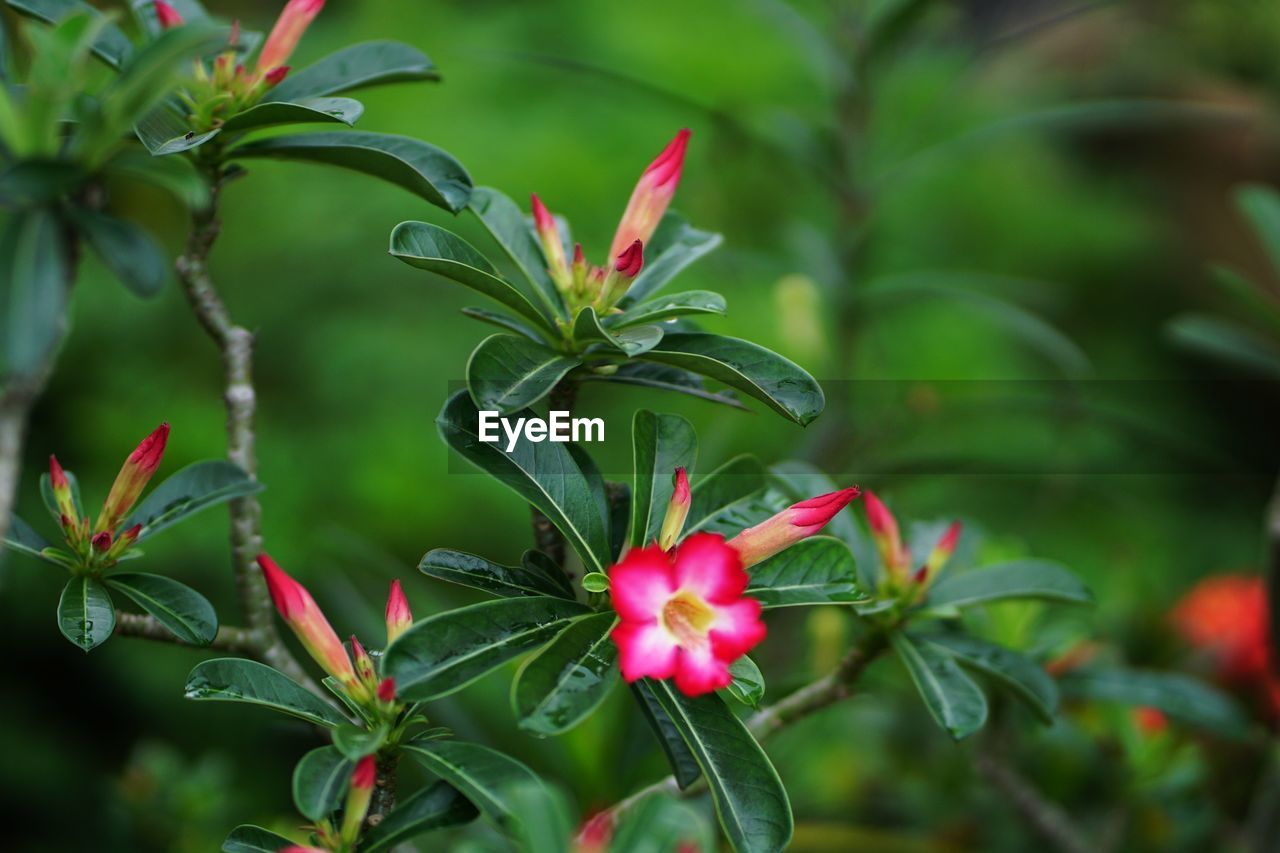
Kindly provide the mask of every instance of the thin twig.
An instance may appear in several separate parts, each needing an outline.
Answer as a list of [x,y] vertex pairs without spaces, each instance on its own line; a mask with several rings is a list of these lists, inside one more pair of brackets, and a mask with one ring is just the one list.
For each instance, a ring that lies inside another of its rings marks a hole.
[[1043,797],[1033,784],[1000,760],[992,749],[979,749],[972,752],[972,761],[976,771],[1007,798],[1010,805],[1022,818],[1027,825],[1054,847],[1064,853],[1088,853],[1095,849],[1083,836],[1063,809]]
[[177,637],[152,616],[125,612],[117,612],[115,634],[119,635],[198,648],[208,648],[240,655],[256,655],[257,647],[252,633],[246,629],[227,625],[220,626],[215,639],[207,646],[202,647],[187,643]]

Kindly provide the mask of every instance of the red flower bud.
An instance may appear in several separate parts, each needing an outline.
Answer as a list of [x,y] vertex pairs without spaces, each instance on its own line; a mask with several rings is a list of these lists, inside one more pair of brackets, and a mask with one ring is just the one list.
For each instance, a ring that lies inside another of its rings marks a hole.
[[163,0],[155,0],[154,5],[157,20],[162,30],[167,30],[183,24],[184,20],[180,14],[168,3]]
[[360,759],[352,775],[343,817],[341,832],[342,839],[349,844],[353,844],[359,838],[360,830],[366,816],[371,798],[373,788],[376,782],[376,762],[371,754]]
[[268,586],[269,593],[278,611],[312,657],[327,673],[336,679],[356,698],[367,698],[367,692],[359,681],[344,647],[318,606],[304,587],[289,576],[268,555],[262,554],[257,559]]
[[371,755],[367,755],[359,760],[351,778],[351,786],[357,788],[371,789],[374,785],[376,780],[376,769],[375,758]]
[[551,277],[561,291],[567,291],[572,285],[573,275],[566,257],[563,243],[555,219],[536,194],[531,194],[531,204],[535,225]]
[[95,527],[96,532],[114,529],[125,517],[157,469],[163,457],[169,433],[169,423],[163,423],[142,441],[126,460],[109,493]]
[[755,526],[744,530],[728,543],[740,553],[745,568],[754,565],[782,551],[799,541],[817,533],[840,511],[849,503],[860,495],[859,488],[855,486],[799,502]]
[[257,60],[257,70],[265,75],[286,64],[306,30],[324,6],[324,0],[289,0],[268,37]]
[[387,646],[391,644],[413,624],[413,618],[399,580],[392,580],[385,612],[385,620],[387,632]]
[[931,576],[935,575],[949,560],[955,551],[962,528],[960,522],[956,521],[951,524],[930,553],[926,565]]
[[609,810],[604,810],[597,813],[582,824],[575,839],[574,853],[606,853],[613,836],[616,823],[615,814]]
[[62,524],[65,528],[71,520],[78,518],[76,507],[69,479],[57,460],[52,454],[49,459],[50,473],[50,483],[54,496],[56,505],[61,517],[68,520]]
[[658,543],[663,550],[670,550],[676,543],[684,527],[691,504],[691,492],[685,467],[675,468],[673,493],[668,505],[659,536]]
[[637,239],[623,252],[617,257],[614,265],[604,282],[596,309],[602,312],[612,307],[627,291],[643,266],[643,243]]
[[864,504],[873,539],[880,553],[883,564],[890,575],[900,580],[905,580],[905,574],[909,571],[910,555],[902,543],[899,528],[894,516],[872,491],[868,490],[865,494]]
[[279,66],[266,73],[264,79],[268,86],[274,87],[284,80],[290,70],[290,66]]
[[1155,736],[1165,731],[1168,727],[1168,719],[1164,713],[1155,708],[1147,706],[1140,706],[1133,709],[1132,713],[1135,723],[1142,734],[1148,737]]
[[106,552],[111,548],[112,542],[112,536],[110,531],[102,531],[92,537],[91,543],[93,548],[99,552]]
[[683,128],[643,173],[631,196],[611,245],[610,256],[615,258],[636,240],[648,242],[671,201],[680,179],[690,131]]
[[389,704],[394,702],[395,698],[395,682],[393,678],[384,678],[378,685],[376,694],[378,699],[383,702]]
[[350,640],[357,676],[369,687],[373,688],[377,685],[375,668],[371,658],[366,650],[358,640],[355,635],[351,635]]
[[644,259],[643,254],[643,242],[637,239],[623,252],[616,258],[615,270],[626,277],[633,278],[638,276],[643,266]]

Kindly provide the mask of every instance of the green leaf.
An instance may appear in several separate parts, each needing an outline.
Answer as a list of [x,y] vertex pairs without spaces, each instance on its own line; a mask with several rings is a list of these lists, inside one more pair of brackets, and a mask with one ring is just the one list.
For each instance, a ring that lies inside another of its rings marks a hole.
[[10,516],[10,522],[8,530],[3,540],[4,545],[17,552],[41,559],[47,559],[42,552],[46,549],[53,547],[44,538],[19,517],[15,514]]
[[217,27],[204,23],[190,23],[165,31],[136,50],[120,68],[120,74],[106,87],[101,96],[103,107],[103,130],[122,137],[127,130],[169,96],[191,62],[205,54],[226,44],[230,31],[225,27]]
[[715,851],[718,844],[713,829],[701,811],[671,795],[657,794],[646,797],[622,815],[609,846],[610,853],[673,853],[684,850]]
[[110,576],[104,580],[107,586],[123,593],[164,625],[170,632],[183,641],[195,645],[209,645],[217,635],[218,621],[213,606],[201,594],[179,582],[159,575],[138,573],[124,573]]
[[[456,392],[446,403],[436,422],[441,436],[448,445],[470,462],[491,475],[542,511],[562,533],[582,558],[588,570],[602,571],[611,563],[606,508],[598,498],[604,491],[598,472],[584,469],[568,444],[547,442],[533,443],[522,437],[511,453],[505,453],[505,446],[479,441],[478,412],[467,392]],[[515,413],[515,417],[531,417],[535,414],[526,410]]]
[[372,729],[367,729],[353,725],[345,724],[334,730],[333,737],[333,746],[348,759],[357,760],[378,751],[385,743],[389,730],[386,724],[381,725]]
[[463,315],[514,332],[539,343],[546,342],[545,333],[523,323],[502,313],[474,307],[467,307],[460,310]]
[[574,600],[573,587],[559,567],[544,565],[535,560],[525,562],[523,566],[511,567],[497,564],[475,555],[448,549],[434,549],[425,555],[419,565],[419,570],[428,576],[507,597],[532,596],[551,596]]
[[538,327],[554,328],[530,299],[526,292],[500,276],[495,268],[473,247],[463,239],[444,229],[428,223],[411,221],[398,224],[390,236],[390,254],[411,266],[432,272],[491,298],[531,321]]
[[554,597],[541,596],[503,599],[481,603],[435,615],[416,622],[387,649],[383,659],[383,674],[395,679],[398,696],[413,701],[432,699],[450,694],[468,685],[510,660],[545,643],[571,620],[589,611],[584,605]]
[[726,689],[730,696],[739,702],[753,708],[757,708],[762,700],[765,692],[765,683],[763,675],[752,659],[744,655],[730,665],[729,670],[733,680]]
[[1269,257],[1274,271],[1280,272],[1280,196],[1270,187],[1257,184],[1247,184],[1237,188],[1234,193],[1235,205],[1250,221]]
[[636,361],[619,364],[617,370],[606,374],[588,373],[581,376],[579,382],[593,381],[632,385],[651,389],[675,392],[742,410],[748,410],[736,397],[732,391],[711,392],[707,389],[702,377],[689,371],[663,365]]
[[363,833],[359,853],[377,853],[394,847],[428,831],[464,824],[474,819],[479,813],[475,806],[455,788],[446,782],[437,782],[404,799],[376,826]]
[[635,476],[631,504],[631,546],[640,547],[657,539],[674,489],[673,477],[676,468],[684,467],[688,473],[694,471],[698,448],[696,432],[689,421],[679,415],[655,413],[641,408],[634,416],[632,430],[633,455]]
[[573,828],[565,798],[560,792],[546,785],[525,780],[521,780],[505,785],[502,791],[503,799],[517,822],[513,835],[514,847],[523,853],[562,853],[573,850],[578,846],[573,843]]
[[751,579],[747,594],[759,600],[765,608],[863,601],[867,596],[858,588],[854,556],[846,542],[827,536],[814,536],[797,543],[778,554],[750,568]]
[[352,127],[362,114],[365,107],[355,99],[336,97],[310,98],[295,102],[275,100],[276,94],[272,92],[272,100],[261,102],[231,117],[222,127],[223,132],[242,132],[277,125],[305,123],[341,123]]
[[916,638],[940,646],[954,656],[965,667],[988,675],[1020,699],[1047,724],[1052,725],[1058,705],[1059,695],[1057,686],[1042,666],[1021,654],[1003,646],[962,634],[937,634]]
[[1168,325],[1168,334],[1177,345],[1231,365],[1271,379],[1280,379],[1280,349],[1270,340],[1253,330],[1230,321],[1214,317],[1188,313],[1176,318]]
[[616,621],[615,613],[608,611],[589,615],[573,621],[543,649],[522,666],[512,686],[512,704],[518,718],[520,728],[541,735],[560,734],[576,726],[599,706],[618,679],[617,648],[610,638],[610,632]]
[[236,658],[220,658],[201,662],[190,672],[185,688],[185,697],[194,700],[239,702],[267,707],[331,729],[344,724],[348,721],[333,707],[279,671],[258,662]]
[[561,295],[547,272],[547,263],[528,219],[513,201],[498,191],[487,187],[476,187],[468,207],[477,217],[531,286],[531,291],[547,310],[549,317],[560,318],[568,317]]
[[478,408],[482,410],[496,410],[505,415],[533,404],[545,397],[566,374],[581,363],[577,358],[568,357],[538,343],[514,335],[498,334],[487,338],[478,345],[469,358],[466,369],[468,386]]
[[643,269],[620,302],[623,309],[652,295],[686,267],[720,245],[721,235],[697,230],[688,225],[683,218],[673,212],[668,212],[664,216],[645,249],[645,261]]
[[295,842],[260,827],[252,825],[241,825],[232,830],[220,849],[225,853],[276,853],[288,847],[295,846]]
[[134,128],[135,133],[151,155],[156,157],[181,153],[196,148],[220,134],[221,129],[217,128],[199,133],[194,132],[188,125],[187,120],[168,105],[161,105],[148,113],[135,123]]
[[152,156],[149,152],[130,147],[115,154],[103,169],[107,175],[126,180],[143,182],[166,191],[188,208],[198,209],[208,204],[209,192],[205,180],[195,169],[189,160],[182,158]]
[[397,41],[379,40],[349,46],[325,57],[302,70],[290,73],[288,77],[270,91],[273,100],[298,101],[308,98],[331,95],[370,86],[400,82],[438,80],[439,76],[430,59],[414,47]]
[[986,602],[1010,599],[1038,599],[1067,603],[1090,604],[1093,600],[1092,594],[1079,578],[1059,564],[1042,560],[1021,560],[944,575],[929,592],[927,602],[929,607],[967,607]]
[[777,773],[764,751],[718,694],[688,697],[676,690],[669,681],[651,681],[650,685],[657,699],[671,719],[707,779],[721,827],[736,851],[778,851],[786,847],[792,836],[793,818],[786,792]]
[[40,208],[13,214],[0,237],[0,379],[6,374],[27,375],[39,369],[58,340],[64,320],[69,276],[67,252],[60,224],[52,213]]
[[692,490],[692,501],[685,528],[686,534],[698,531],[710,525],[719,517],[743,502],[753,500],[765,485],[765,472],[757,459],[749,455],[742,455],[733,458],[709,474],[694,480]]
[[659,702],[649,679],[641,679],[629,685],[666,758],[680,789],[686,789],[701,777],[701,770],[695,757],[686,745],[675,724]]
[[[54,25],[73,13],[89,13],[96,19],[101,19],[101,13],[92,6],[80,0],[6,0],[7,4],[19,13]],[[99,24],[100,29],[92,48],[94,54],[114,68],[119,68],[132,53],[133,47],[127,36],[114,24],[108,22]]]
[[144,230],[129,221],[76,207],[73,215],[76,226],[111,273],[137,295],[144,298],[151,298],[159,293],[169,278],[169,264],[167,254],[162,246]]
[[980,688],[961,669],[954,657],[936,646],[927,643],[917,644],[902,631],[893,631],[890,636],[891,645],[906,668],[930,713],[938,724],[957,741],[975,732],[985,723],[987,716],[987,702]]
[[660,327],[651,325],[638,326],[615,333],[604,327],[592,306],[585,306],[578,314],[573,327],[574,342],[580,347],[596,342],[604,344],[608,347],[629,357],[634,357],[650,350],[662,340],[663,332]]
[[660,343],[642,356],[645,360],[670,365],[709,377],[756,398],[778,413],[802,426],[807,425],[821,413],[825,404],[823,393],[817,382],[798,365],[767,349],[740,339],[704,333],[672,332],[665,335]]
[[106,641],[111,635],[115,625],[115,610],[107,590],[100,581],[89,577],[72,577],[62,591],[57,610],[58,625],[63,636],[86,653]]
[[[66,162],[28,159],[0,168],[0,202],[11,208],[32,207],[54,203],[61,197],[78,189],[88,178],[81,165]],[[0,140],[4,140],[4,134],[0,131]]]
[[423,742],[415,740],[404,745],[404,751],[417,760],[429,771],[435,774],[458,790],[475,805],[487,821],[509,834],[519,831],[518,821],[504,795],[504,790],[519,783],[542,784],[538,776],[524,764],[506,755],[481,745],[452,740]]
[[232,159],[265,158],[317,162],[349,169],[380,178],[401,187],[450,212],[456,213],[466,205],[471,191],[471,178],[461,164],[441,149],[410,137],[353,131],[349,132],[326,132],[271,137],[246,143],[231,149],[227,156]]
[[1231,737],[1246,736],[1250,721],[1234,700],[1219,690],[1185,674],[1115,667],[1117,668],[1076,670],[1062,677],[1059,686],[1065,698],[1113,702],[1155,708],[1175,719]]
[[608,575],[600,572],[591,572],[584,575],[581,582],[584,590],[590,593],[600,593],[607,592],[610,587]]
[[624,328],[641,324],[651,323],[677,316],[704,314],[717,314],[722,315],[727,311],[724,297],[717,293],[703,290],[694,290],[670,295],[647,301],[629,308],[611,324],[611,328]]
[[209,460],[192,464],[180,470],[165,480],[144,499],[124,524],[125,529],[139,523],[144,527],[138,537],[140,541],[204,509],[232,499],[260,492],[264,486],[249,477],[237,466],[225,460]]
[[298,812],[311,821],[318,821],[327,817],[335,811],[347,790],[356,762],[345,756],[333,746],[324,746],[312,750],[305,754],[295,767],[292,778],[292,797]]

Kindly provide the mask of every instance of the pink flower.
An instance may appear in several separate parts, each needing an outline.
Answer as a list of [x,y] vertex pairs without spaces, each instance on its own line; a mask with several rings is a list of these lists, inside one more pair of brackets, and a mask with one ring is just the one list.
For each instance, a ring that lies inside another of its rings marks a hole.
[[264,44],[257,62],[257,69],[262,74],[269,74],[276,69],[285,65],[308,27],[323,8],[325,0],[289,0]]
[[95,527],[95,532],[114,530],[133,506],[160,464],[164,453],[170,429],[168,423],[163,423],[140,443],[125,461],[109,493]]
[[616,257],[637,240],[645,244],[649,241],[676,191],[680,178],[690,132],[683,128],[643,173],[630,198],[614,237],[610,251],[610,257]]
[[727,544],[741,554],[743,565],[750,567],[782,551],[799,541],[817,533],[840,511],[849,503],[860,495],[858,487],[854,486],[835,492],[815,497],[795,504],[755,526],[744,530]]
[[685,467],[677,467],[674,474],[674,488],[659,535],[658,544],[664,550],[670,550],[676,543],[685,525],[691,504],[691,491]]
[[358,679],[350,659],[340,640],[318,606],[305,588],[282,570],[268,555],[258,555],[257,561],[265,577],[271,597],[278,611],[309,653],[324,671],[336,679],[355,697],[365,698],[365,691]]
[[180,14],[168,3],[163,0],[155,0],[154,5],[157,20],[162,30],[167,30],[183,24],[184,20]]
[[676,687],[692,697],[727,686],[732,680],[727,666],[764,639],[766,627],[760,619],[761,603],[743,595],[749,580],[738,553],[717,534],[699,533],[688,538],[670,554],[657,545],[632,550],[609,571],[613,606],[621,620],[611,635],[619,649],[620,670],[628,683],[643,677],[659,679],[675,678]]
[[413,618],[399,580],[392,580],[385,612],[385,620],[387,635],[387,646],[391,644],[413,624]]

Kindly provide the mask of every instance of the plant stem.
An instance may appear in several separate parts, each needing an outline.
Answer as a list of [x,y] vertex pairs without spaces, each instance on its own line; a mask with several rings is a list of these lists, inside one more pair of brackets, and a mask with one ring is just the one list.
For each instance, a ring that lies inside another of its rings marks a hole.
[[[115,633],[119,635],[200,648],[179,639],[152,616],[133,613],[117,613]],[[219,628],[216,638],[206,648],[240,654],[256,655],[257,647],[254,637],[251,632],[243,628],[224,625]]]
[[1088,853],[1096,848],[1089,844],[1062,809],[1048,800],[1027,780],[999,759],[993,749],[977,749],[972,754],[972,761],[976,771],[1003,794],[1012,808],[1020,815],[1027,825],[1055,848],[1066,853]]
[[[222,185],[220,167],[211,167],[211,192],[209,206],[193,214],[192,227],[183,253],[174,264],[194,315],[220,350],[224,371],[224,403],[227,415],[227,457],[253,479],[257,477],[255,438],[256,393],[252,378],[253,336],[250,331],[234,323],[208,272],[208,259],[221,228],[217,209]],[[323,695],[284,644],[275,626],[274,612],[264,579],[256,566],[256,558],[262,550],[261,508],[256,496],[251,495],[230,501],[232,563],[241,610],[253,641],[254,656]]]
[[386,756],[378,755],[376,781],[365,826],[371,829],[379,825],[394,808],[397,794],[396,771],[399,759],[399,752]]

